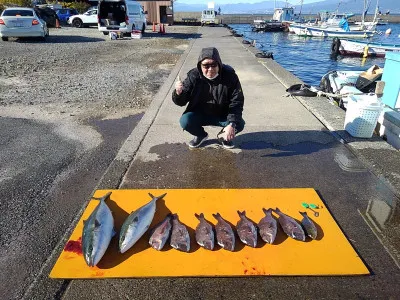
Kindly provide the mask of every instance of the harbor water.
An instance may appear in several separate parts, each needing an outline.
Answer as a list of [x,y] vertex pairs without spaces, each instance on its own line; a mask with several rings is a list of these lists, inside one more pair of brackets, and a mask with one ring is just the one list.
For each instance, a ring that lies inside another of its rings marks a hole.
[[[295,75],[306,83],[314,86],[318,86],[322,76],[332,70],[358,71],[367,69],[374,64],[384,68],[385,58],[371,58],[347,57],[339,56],[335,58],[331,56],[331,50],[332,38],[302,37],[286,32],[253,32],[250,24],[232,24],[229,26],[239,34],[243,34],[243,38],[256,43],[256,47],[261,51],[272,52],[275,60],[283,67]],[[363,41],[369,40],[375,42],[393,44],[400,44],[400,24],[390,24],[383,26],[378,26],[377,31],[381,33],[375,34],[371,39],[359,39]],[[391,35],[386,35],[385,32],[389,27],[392,31]]]

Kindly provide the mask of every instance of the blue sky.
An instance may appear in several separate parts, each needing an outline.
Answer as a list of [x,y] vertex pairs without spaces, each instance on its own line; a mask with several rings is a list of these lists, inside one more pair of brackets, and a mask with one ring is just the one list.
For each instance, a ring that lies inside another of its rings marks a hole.
[[[226,4],[245,3],[257,3],[265,1],[270,1],[272,2],[274,0],[213,0],[176,0],[177,2],[191,4],[202,4],[202,3],[206,4],[209,2],[214,2],[215,6],[220,5]],[[304,4],[310,3],[324,1],[322,0],[304,0]],[[297,5],[300,4],[300,0],[293,0],[288,2],[293,5]]]

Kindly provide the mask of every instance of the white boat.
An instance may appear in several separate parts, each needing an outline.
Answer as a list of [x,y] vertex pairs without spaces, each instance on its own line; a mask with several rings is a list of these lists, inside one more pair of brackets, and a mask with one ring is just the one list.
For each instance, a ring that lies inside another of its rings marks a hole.
[[337,103],[340,107],[345,109],[347,108],[347,104],[351,96],[356,95],[367,95],[375,91],[376,81],[380,80],[384,69],[376,65],[374,65],[365,71],[331,71],[321,77],[320,88],[326,95]]
[[384,57],[386,52],[390,51],[391,52],[400,52],[400,44],[393,44],[377,43],[369,41],[359,41],[348,39],[335,39],[332,43],[331,49],[333,54],[340,54],[344,56],[372,57]]
[[336,37],[359,38],[366,38],[374,36],[374,31],[363,30],[359,30],[355,31],[350,30],[346,31],[345,29],[338,27],[331,27],[313,26],[293,23],[289,25],[289,31],[296,34],[300,36],[321,37]]
[[293,20],[294,14],[294,9],[291,7],[287,7],[285,8],[276,8],[275,7],[273,16],[271,20],[254,20],[253,23],[252,30],[255,31],[264,31],[268,32],[275,31],[283,31],[287,26],[286,27],[286,22],[291,21]]

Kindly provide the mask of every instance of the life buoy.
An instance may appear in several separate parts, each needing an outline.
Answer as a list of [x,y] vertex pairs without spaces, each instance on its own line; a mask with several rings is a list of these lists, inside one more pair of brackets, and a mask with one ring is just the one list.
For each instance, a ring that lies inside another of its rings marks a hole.
[[340,51],[339,50],[341,43],[339,38],[335,37],[334,38],[332,42],[331,49],[331,53],[337,55],[338,55]]
[[285,91],[292,95],[296,96],[313,97],[317,96],[317,93],[310,90],[311,86],[306,84],[296,84],[291,86]]

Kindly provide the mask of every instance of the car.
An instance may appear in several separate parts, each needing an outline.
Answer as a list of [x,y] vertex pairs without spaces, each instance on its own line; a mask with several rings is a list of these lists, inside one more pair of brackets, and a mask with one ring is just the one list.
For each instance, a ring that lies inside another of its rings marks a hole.
[[103,0],[99,2],[98,17],[98,29],[105,35],[109,34],[109,32],[120,32],[124,34],[130,34],[134,29],[139,30],[143,33],[145,32],[146,24],[146,16],[147,12],[143,11],[143,7],[138,1],[126,0],[121,0],[117,1],[113,0]]
[[43,8],[38,7],[34,7],[34,9],[36,13],[39,17],[40,18],[46,22],[48,28],[49,27],[56,27],[56,22],[58,18],[58,17],[55,11],[52,9],[48,7],[41,7]]
[[78,15],[79,13],[76,9],[68,8],[61,8],[63,9],[58,9],[57,8],[56,13],[58,17],[61,22],[67,22],[68,18],[75,15]]
[[82,14],[75,15],[68,18],[67,23],[75,27],[79,28],[91,26],[97,26],[98,21],[97,18],[97,8],[93,9],[90,9],[84,13]]
[[2,12],[0,16],[0,36],[3,41],[7,41],[11,37],[20,38],[33,37],[37,37],[44,41],[49,34],[49,31],[46,22],[38,16],[33,8],[13,7],[9,7]]

